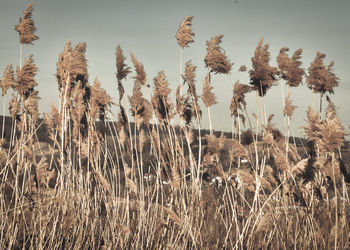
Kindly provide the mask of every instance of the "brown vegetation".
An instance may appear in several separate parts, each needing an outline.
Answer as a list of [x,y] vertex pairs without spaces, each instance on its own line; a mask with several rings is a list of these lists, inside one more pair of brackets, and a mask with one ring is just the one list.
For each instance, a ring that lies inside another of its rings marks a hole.
[[[111,98],[97,79],[90,85],[85,55],[86,43],[80,43],[74,46],[68,41],[58,58],[56,78],[60,95],[59,106],[52,105],[51,112],[39,120],[35,74],[37,70],[31,55],[14,73],[9,65],[1,82],[3,97],[11,86],[15,94],[10,103],[11,118],[3,119],[2,137],[0,144],[0,249],[36,248],[95,249],[248,249],[289,248],[306,249],[350,248],[349,161],[350,150],[344,147],[346,133],[335,111],[335,107],[329,97],[324,119],[311,108],[307,112],[307,123],[304,128],[306,137],[301,144],[290,143],[289,138],[273,125],[273,114],[262,120],[263,114],[256,114],[256,127],[252,126],[246,107],[245,95],[254,89],[262,98],[270,88],[280,80],[285,80],[289,86],[295,87],[302,83],[304,72],[300,67],[301,50],[297,50],[290,59],[286,54],[287,48],[282,48],[277,59],[282,79],[278,79],[277,68],[271,66],[268,45],[261,39],[252,58],[252,68],[249,72],[251,86],[236,82],[231,107],[232,115],[238,125],[238,138],[213,131],[211,124],[209,133],[201,128],[200,96],[196,93],[195,65],[188,61],[183,72],[180,65],[180,84],[176,92],[176,107],[171,100],[169,83],[163,70],[154,79],[154,91],[150,101],[143,97],[142,88],[147,86],[146,73],[142,63],[131,53],[131,60],[135,68],[133,93],[129,98],[132,123],[122,104],[124,93],[123,82],[131,71],[119,45],[116,50],[117,86],[119,92],[118,119],[115,123],[109,119],[113,105]],[[210,114],[210,107],[217,102],[211,84],[211,72],[229,74],[233,66],[220,46],[222,35],[209,40],[205,62],[208,71],[203,82],[203,93],[201,97]],[[319,54],[310,67],[306,82],[315,92],[333,92],[338,83],[333,71],[333,62],[327,67],[322,66],[323,54]],[[192,42],[191,17],[185,17],[176,36],[182,49]],[[34,24],[31,20],[28,25],[20,24],[20,43],[32,43],[36,38]],[[289,93],[283,111],[290,119],[294,110]],[[31,18],[32,5],[29,5],[21,21]],[[186,123],[174,124],[175,116],[181,117]],[[245,126],[245,118],[250,126],[243,131],[239,128],[241,122]],[[155,124],[150,123],[152,116],[158,119]],[[187,86],[187,92],[183,95],[180,89]],[[244,72],[246,67],[241,66],[239,71]]]

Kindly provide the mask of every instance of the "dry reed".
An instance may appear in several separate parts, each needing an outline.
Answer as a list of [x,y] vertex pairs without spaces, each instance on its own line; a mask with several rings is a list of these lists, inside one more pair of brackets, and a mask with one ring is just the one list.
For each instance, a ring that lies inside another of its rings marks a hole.
[[[131,59],[136,70],[132,94],[129,98],[130,112],[136,122],[130,123],[126,109],[120,104],[125,92],[122,82],[132,70],[127,66],[120,45],[116,49],[116,61],[119,96],[119,110],[117,124],[107,120],[114,103],[97,79],[90,86],[88,78],[85,43],[79,43],[73,47],[69,41],[58,58],[56,75],[59,93],[59,106],[52,105],[50,114],[44,114],[44,120],[36,125],[39,115],[35,76],[37,69],[31,56],[16,71],[16,78],[10,65],[6,69],[1,84],[3,97],[12,86],[20,97],[12,97],[9,106],[11,117],[18,122],[19,131],[13,131],[14,144],[9,146],[5,140],[0,140],[0,248],[97,249],[122,248],[142,249],[175,248],[233,249],[276,248],[350,248],[349,231],[350,210],[346,167],[339,153],[345,142],[346,131],[337,116],[335,106],[327,96],[328,106],[323,119],[311,107],[307,112],[307,125],[303,128],[309,148],[308,157],[302,160],[298,148],[286,142],[285,136],[272,124],[272,114],[263,125],[263,136],[253,134],[253,127],[242,132],[241,140],[230,139],[222,132],[220,137],[213,134],[209,108],[217,102],[211,83],[211,72],[229,74],[233,66],[220,46],[222,35],[207,41],[206,66],[209,70],[203,82],[203,102],[208,109],[210,132],[202,138],[200,119],[201,113],[196,89],[195,74],[196,67],[188,60],[183,73],[180,65],[180,85],[176,91],[176,112],[188,125],[174,126],[171,121],[175,113],[170,97],[170,85],[163,70],[154,78],[154,91],[150,102],[143,95],[142,90],[147,84],[146,72],[142,63],[131,53]],[[236,82],[231,107],[231,114],[241,122],[248,118],[246,96],[253,88],[262,97],[277,80],[277,69],[271,66],[268,46],[261,39],[252,58],[253,69],[249,71],[252,87]],[[327,67],[323,65],[324,54],[319,53],[310,67],[307,83],[316,92],[333,94],[333,88],[339,84],[333,70],[333,62]],[[288,48],[282,48],[277,58],[281,77],[291,87],[300,86],[304,74],[300,60],[302,49],[297,50],[290,59],[286,53]],[[16,29],[20,32],[21,43],[31,43],[36,39],[34,23],[31,19],[32,5],[29,5]],[[176,37],[182,50],[193,42],[192,17],[188,16],[181,24]],[[294,109],[289,94],[285,100],[284,114],[291,119]],[[46,124],[46,131],[42,137],[48,137],[49,143],[39,140],[39,129],[42,123]],[[153,112],[160,124],[150,124]],[[190,123],[193,117],[197,118],[197,129]],[[181,87],[187,83],[188,91],[181,94]],[[250,145],[254,141],[255,152],[251,152]],[[243,64],[238,71],[247,71]],[[23,28],[33,33],[23,33]],[[251,162],[255,153],[256,163]]]

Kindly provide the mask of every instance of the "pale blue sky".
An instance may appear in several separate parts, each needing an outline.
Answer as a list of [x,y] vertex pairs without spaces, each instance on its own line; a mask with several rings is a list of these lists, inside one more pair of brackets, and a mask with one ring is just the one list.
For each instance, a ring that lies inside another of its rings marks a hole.
[[[350,1],[346,0],[255,0],[186,0],[142,0],[138,1],[128,0],[58,0],[36,0],[33,15],[40,39],[32,45],[24,46],[24,55],[33,54],[35,62],[39,68],[37,79],[40,97],[40,113],[49,111],[50,101],[57,103],[58,97],[57,84],[54,77],[58,55],[62,51],[67,40],[71,40],[73,44],[79,42],[87,42],[87,56],[90,83],[97,77],[103,86],[116,101],[118,97],[115,75],[115,47],[120,44],[127,58],[127,62],[131,67],[130,50],[144,64],[149,84],[153,85],[153,79],[160,70],[164,69],[174,93],[179,80],[179,48],[174,36],[183,18],[188,15],[194,16],[193,27],[196,41],[184,50],[184,62],[191,59],[198,67],[196,77],[198,89],[201,93],[202,82],[205,76],[204,57],[206,53],[206,41],[218,34],[224,34],[222,45],[231,61],[235,63],[232,72],[232,78],[247,84],[249,80],[247,73],[237,73],[239,66],[244,64],[250,69],[253,54],[260,37],[270,44],[271,64],[276,66],[276,57],[281,47],[288,46],[292,52],[301,47],[304,51],[302,57],[303,67],[307,69],[319,50],[326,54],[325,64],[335,60],[335,71],[340,80],[340,85],[332,96],[344,126],[350,125],[350,75],[349,71],[350,45],[350,15]],[[1,0],[0,5],[0,70],[1,76],[7,64],[19,65],[19,48],[18,35],[14,28],[27,5],[29,1],[19,0]],[[231,131],[231,122],[229,107],[232,96],[232,85],[226,76],[213,76],[212,83],[219,102],[212,109],[213,129]],[[307,106],[313,102],[311,92],[304,86],[292,90],[292,101],[298,107],[292,121],[298,134],[299,127],[305,124]],[[275,113],[275,122],[281,127],[282,117],[281,86],[276,86],[266,95],[267,113]],[[255,93],[247,96],[249,112],[255,112]],[[125,86],[127,95],[131,93],[133,82],[130,74]],[[203,109],[203,126],[208,128],[207,113]],[[146,96],[152,91],[148,89]],[[318,105],[319,97],[315,97]],[[112,108],[117,112],[117,107]]]

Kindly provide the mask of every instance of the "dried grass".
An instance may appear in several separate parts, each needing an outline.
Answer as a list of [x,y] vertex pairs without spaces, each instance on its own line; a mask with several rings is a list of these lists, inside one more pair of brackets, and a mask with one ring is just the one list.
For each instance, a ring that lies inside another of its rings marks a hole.
[[157,76],[157,77],[154,78],[154,93],[151,98],[152,104],[155,114],[161,124],[162,123],[167,122],[171,120],[174,114],[173,113],[173,105],[171,101],[170,100],[169,95],[171,91],[169,87],[168,88],[169,84],[167,81],[164,71],[160,71]]
[[194,42],[193,35],[194,37],[194,33],[191,28],[193,16],[186,16],[184,20],[181,23],[177,33],[176,34],[176,38],[180,47],[183,48],[188,47],[189,45],[189,43],[193,43]]
[[122,80],[125,79],[126,79],[127,75],[131,72],[131,68],[126,65],[125,62],[126,57],[124,57],[124,56],[121,48],[119,44],[116,49],[116,54],[115,52],[116,58],[116,63],[117,71],[116,75],[118,83],[119,99],[119,103],[120,103],[123,97],[125,92],[124,88],[122,84]]
[[19,33],[20,37],[20,43],[23,44],[32,44],[34,40],[38,40],[40,38],[34,34],[36,30],[36,28],[32,19],[32,13],[34,4],[30,3],[32,4],[28,4],[27,8],[24,12],[22,17],[19,19],[19,23],[20,24],[16,25],[15,30]]
[[306,80],[307,86],[311,89],[317,93],[319,93],[322,95],[328,92],[328,93],[333,94],[334,92],[334,88],[338,86],[338,80],[339,80],[336,76],[333,71],[334,62],[332,61],[327,68],[326,66],[325,66],[323,61],[326,56],[326,55],[320,52],[317,52],[317,54],[314,60],[311,64],[308,70],[309,73]]
[[270,58],[270,54],[268,50],[270,45],[267,43],[263,46],[263,38],[261,38],[259,42],[255,51],[254,55],[255,56],[251,58],[253,69],[249,71],[250,79],[250,83],[259,94],[259,96],[264,96],[269,88],[270,89],[277,79],[276,76],[277,72],[277,68],[273,67],[269,65]]
[[207,108],[212,106],[213,105],[217,103],[215,94],[212,92],[213,88],[210,83],[210,74],[208,74],[204,80],[203,83],[203,90],[202,99],[204,103]]
[[0,85],[2,89],[2,96],[5,96],[8,89],[14,86],[15,82],[14,74],[12,65],[10,63],[6,68],[3,75],[3,79],[0,81]]
[[219,73],[228,74],[231,70],[233,64],[229,61],[225,53],[221,47],[219,46],[222,41],[223,35],[218,35],[214,37],[209,41],[207,41],[207,53],[204,60],[205,62],[206,67],[210,69],[210,72],[214,72],[215,74]]
[[[1,84],[3,96],[12,85],[20,97],[12,97],[9,107],[12,119],[18,121],[10,141],[5,138],[0,140],[0,248],[95,249],[151,249],[176,248],[183,249],[290,248],[307,249],[350,248],[349,227],[350,213],[348,187],[344,162],[339,153],[347,134],[337,115],[335,106],[327,96],[328,105],[324,119],[310,107],[307,113],[307,124],[304,129],[309,145],[308,158],[301,159],[297,147],[287,144],[285,136],[272,123],[273,114],[263,124],[263,134],[254,136],[252,126],[242,133],[241,140],[227,139],[223,132],[219,137],[213,133],[210,120],[210,135],[201,130],[199,97],[196,91],[195,66],[188,60],[176,92],[176,112],[187,124],[173,125],[171,121],[174,115],[170,85],[162,70],[154,79],[154,90],[151,102],[143,96],[143,87],[147,85],[146,73],[143,64],[130,53],[135,69],[133,93],[129,98],[131,115],[135,118],[135,124],[129,121],[127,112],[121,104],[124,93],[122,82],[130,72],[120,46],[116,47],[116,61],[119,96],[118,123],[107,122],[108,113],[112,113],[112,99],[97,80],[90,86],[85,55],[86,43],[79,43],[73,47],[68,41],[63,52],[59,55],[56,74],[60,93],[59,107],[52,105],[50,114],[44,114],[44,121],[36,125],[39,115],[35,76],[37,69],[31,55],[22,67],[17,68],[15,78],[11,64],[6,69]],[[252,87],[236,82],[231,107],[232,115],[239,119],[249,119],[245,97],[253,88],[262,97],[277,80],[277,69],[271,66],[268,45],[261,39],[252,58],[253,69],[249,71]],[[210,114],[210,108],[217,101],[211,85],[211,73],[230,73],[232,66],[220,44],[222,38],[221,34],[207,42],[206,66],[210,69],[204,80],[202,99]],[[338,80],[333,71],[333,62],[327,67],[323,65],[324,54],[319,53],[310,67],[307,84],[320,93],[332,92]],[[282,48],[277,58],[281,76],[291,88],[300,85],[304,74],[301,68],[301,49],[296,51],[290,59],[286,53],[289,48]],[[186,17],[176,34],[181,50],[193,42],[192,17]],[[46,126],[46,135],[51,140],[49,145],[39,141],[38,130],[43,122]],[[295,109],[287,95],[284,113],[290,118]],[[20,22],[31,18],[32,5],[29,6]],[[21,43],[30,43],[37,37],[28,35]],[[160,124],[150,124],[153,111]],[[181,87],[187,83],[188,91],[181,94]],[[197,128],[191,124],[192,117],[197,118]],[[238,71],[243,72],[247,69],[243,64]],[[249,147],[253,141],[255,153]],[[26,26],[20,23],[18,30]]]

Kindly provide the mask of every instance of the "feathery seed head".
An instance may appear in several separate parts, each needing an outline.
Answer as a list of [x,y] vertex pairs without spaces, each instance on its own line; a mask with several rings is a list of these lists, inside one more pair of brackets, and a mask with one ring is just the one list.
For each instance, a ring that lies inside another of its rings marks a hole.
[[15,85],[14,86],[15,90],[21,95],[28,96],[29,94],[37,84],[34,78],[38,69],[34,63],[33,59],[31,54],[28,59],[25,59],[25,62],[22,68],[18,67],[17,67],[16,71],[17,75],[17,80]]
[[255,51],[254,57],[251,58],[253,69],[249,71],[250,77],[250,84],[253,85],[255,90],[258,91],[259,95],[262,96],[266,95],[267,90],[274,84],[276,80],[277,68],[273,67],[269,65],[270,58],[270,54],[268,50],[269,46],[268,44],[263,45],[263,38],[261,38]]
[[192,100],[191,99],[192,108],[191,106],[192,111],[191,112],[193,116],[196,116],[196,114],[200,115],[201,113],[201,111],[198,102],[199,97],[198,97],[195,84],[195,74],[196,66],[191,63],[191,61],[187,61],[185,65],[185,74],[183,77],[185,83],[186,81],[188,85],[188,89],[187,93],[189,97],[190,96]]
[[136,74],[136,76],[134,78],[137,83],[143,86],[146,84],[146,75],[143,64],[137,60],[133,53],[131,51],[130,54],[135,68]]
[[295,105],[292,105],[292,102],[290,98],[290,93],[289,93],[286,98],[285,101],[284,114],[290,118],[291,118],[296,107]]
[[136,123],[138,127],[141,123],[147,124],[152,117],[152,110],[150,102],[144,98],[143,97],[141,90],[141,86],[136,80],[134,86],[133,91],[133,95],[130,97],[129,95],[129,100],[131,108],[131,112],[132,116],[134,116]]
[[176,90],[176,112],[180,117],[182,119],[188,124],[191,122],[192,116],[196,115],[195,114],[192,109],[192,105],[189,100],[189,96],[188,94],[185,98],[184,96],[180,95],[180,86],[178,86]]
[[305,134],[307,138],[315,147],[319,149],[321,153],[326,154],[330,154],[342,146],[344,142],[344,136],[347,135],[338,117],[336,116],[334,106],[330,103],[328,107],[326,112],[326,116],[325,120],[319,120],[319,114],[315,112],[310,106],[307,112],[308,121],[307,125],[303,127]]
[[29,4],[24,12],[22,17],[19,20],[19,24],[15,26],[15,30],[19,33],[20,43],[23,44],[33,44],[33,41],[38,39],[40,38],[33,33],[36,31],[36,26],[35,28],[34,21],[30,18],[32,18],[33,4]]
[[251,91],[252,89],[249,85],[245,84],[241,84],[238,80],[234,85],[234,97],[237,102],[243,105],[244,108],[246,108],[246,106],[245,95]]
[[304,69],[300,68],[301,64],[302,64],[300,60],[301,58],[302,49],[300,49],[296,50],[291,58],[289,58],[287,54],[285,52],[290,50],[286,47],[285,47],[281,49],[279,54],[277,58],[278,65],[282,79],[286,80],[288,85],[291,87],[296,87],[300,85],[302,81],[303,75],[305,74]]
[[81,125],[82,123],[83,125],[86,117],[85,113],[87,108],[85,104],[84,97],[86,93],[85,89],[80,89],[80,84],[76,84],[73,89],[72,92],[72,97],[73,105],[69,105],[70,111],[70,115],[73,121],[73,137],[76,138],[78,137]]
[[196,67],[195,65],[190,62],[192,61],[187,61],[185,64],[185,74],[181,77],[185,80],[183,81],[188,83],[189,90],[191,94],[194,94],[195,92],[195,73]]
[[209,72],[203,82],[203,92],[202,99],[207,108],[217,103],[216,101],[216,97],[214,93],[212,92],[213,88],[210,84],[210,74]]
[[117,130],[119,134],[120,137],[121,133],[124,133],[121,131],[124,131],[123,127],[127,127],[126,126],[128,123],[128,118],[125,111],[124,107],[121,104],[120,108],[120,112],[118,113],[117,126]]
[[38,91],[31,91],[29,95],[24,101],[24,109],[28,115],[29,114],[30,114],[35,125],[37,122],[39,117],[38,106],[38,101],[40,98],[38,95]]
[[116,61],[117,73],[116,75],[118,82],[121,81],[126,78],[129,73],[131,72],[131,68],[125,64],[125,61],[126,57],[124,57],[123,52],[119,44],[116,49],[116,54],[115,52],[116,57]]
[[231,69],[233,64],[229,61],[225,53],[221,47],[219,45],[222,41],[223,35],[218,35],[214,37],[209,41],[207,41],[207,53],[204,60],[205,62],[206,67],[210,68],[211,72],[218,73],[228,74],[229,73]]
[[105,113],[107,110],[112,104],[111,98],[103,88],[101,88],[100,83],[97,79],[95,79],[94,84],[94,85],[90,87],[90,106],[89,104],[91,118],[93,122],[97,117],[101,120],[105,120]]
[[186,16],[184,20],[181,23],[177,33],[176,32],[176,37],[179,45],[182,49],[183,48],[190,46],[187,44],[195,42],[194,41],[193,37],[194,35],[194,33],[191,28],[193,16]]
[[2,96],[5,96],[8,89],[14,86],[15,82],[14,73],[13,68],[11,64],[9,64],[6,68],[3,75],[3,79],[1,81],[0,85],[2,89]]
[[131,68],[126,65],[125,62],[126,57],[124,57],[124,56],[121,48],[119,44],[116,49],[116,54],[115,52],[116,58],[116,63],[117,71],[116,75],[118,83],[119,98],[119,102],[121,102],[122,97],[123,98],[125,90],[122,84],[122,80],[126,78],[127,75],[131,72]]
[[338,80],[339,80],[334,73],[333,67],[335,62],[331,62],[327,68],[324,64],[323,61],[326,56],[326,55],[320,52],[317,52],[317,54],[314,60],[311,64],[309,68],[309,74],[306,80],[307,86],[311,89],[313,89],[316,93],[320,93],[322,95],[328,92],[332,94],[334,93],[334,87],[338,87]]
[[20,109],[20,103],[17,99],[16,97],[13,97],[10,102],[9,104],[9,108],[10,114],[12,118],[13,119],[14,119],[18,116]]
[[310,105],[307,111],[307,125],[303,127],[304,129],[305,134],[306,138],[310,141],[316,141],[319,133],[319,129],[321,124],[321,122],[319,118],[319,114],[316,112],[314,110]]
[[[243,124],[245,123],[245,119],[244,115],[240,114],[239,116],[239,110],[244,111],[246,108],[245,94],[251,91],[252,88],[249,86],[245,84],[240,84],[238,80],[234,85],[234,91],[233,96],[230,107],[231,112],[231,116],[235,117],[236,118],[240,117],[241,121],[242,119]],[[235,122],[236,123],[237,123],[236,119]]]
[[56,75],[60,91],[62,88],[64,91],[67,83],[74,87],[75,83],[79,81],[85,86],[87,84],[88,78],[87,65],[85,56],[86,48],[86,43],[78,43],[73,49],[69,40],[65,46],[64,50],[59,56],[57,64],[57,71]]
[[277,57],[278,68],[280,69],[280,73],[282,74],[282,78],[284,79],[284,75],[286,71],[287,71],[290,66],[290,60],[287,54],[285,53],[290,50],[289,49],[288,47],[285,47],[281,48],[279,53]]
[[157,76],[157,77],[154,78],[154,93],[152,97],[152,105],[154,109],[156,115],[161,123],[168,121],[173,118],[173,105],[169,99],[168,95],[170,94],[171,90],[168,88],[169,84],[166,79],[166,77],[164,73],[164,71],[160,71]]

